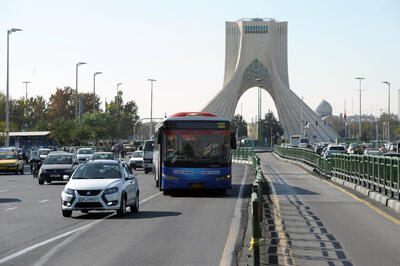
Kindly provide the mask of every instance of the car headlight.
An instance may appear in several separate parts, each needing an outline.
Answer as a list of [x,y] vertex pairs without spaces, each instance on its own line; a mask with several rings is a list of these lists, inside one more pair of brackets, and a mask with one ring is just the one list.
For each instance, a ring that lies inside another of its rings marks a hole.
[[74,196],[75,194],[75,190],[69,188],[65,188],[67,189],[64,189],[64,193]]
[[105,195],[110,194],[117,193],[119,189],[118,187],[111,187],[113,188],[109,188],[105,190],[104,194],[107,194]]
[[163,178],[166,180],[179,180],[179,178],[174,176],[168,175],[163,174]]

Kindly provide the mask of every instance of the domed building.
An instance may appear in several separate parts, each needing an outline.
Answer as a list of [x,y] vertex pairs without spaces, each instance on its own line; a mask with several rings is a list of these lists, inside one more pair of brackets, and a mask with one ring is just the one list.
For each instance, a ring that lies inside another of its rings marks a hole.
[[327,101],[323,100],[322,100],[318,106],[316,107],[315,111],[321,118],[330,117],[332,116],[332,107]]

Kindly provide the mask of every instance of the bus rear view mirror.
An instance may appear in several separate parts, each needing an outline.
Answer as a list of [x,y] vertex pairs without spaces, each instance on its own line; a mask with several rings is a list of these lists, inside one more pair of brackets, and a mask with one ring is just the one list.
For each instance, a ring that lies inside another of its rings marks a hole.
[[237,147],[236,141],[236,137],[234,132],[231,132],[230,135],[231,148],[234,149],[238,148]]

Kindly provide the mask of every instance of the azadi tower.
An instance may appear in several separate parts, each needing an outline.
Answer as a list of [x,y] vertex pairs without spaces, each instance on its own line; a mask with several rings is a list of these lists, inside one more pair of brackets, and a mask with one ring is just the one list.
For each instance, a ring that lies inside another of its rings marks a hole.
[[[287,45],[287,22],[278,22],[272,19],[242,19],[236,22],[226,22],[225,73],[223,87],[213,99],[201,111],[213,113],[219,116],[233,118],[236,107],[240,98],[244,92],[253,87],[260,87],[266,90],[271,96],[275,103],[280,121],[285,131],[284,137],[288,139],[292,135],[300,135],[302,124],[309,123],[309,129],[304,130],[312,136],[316,136],[317,141],[334,141],[339,135],[327,124],[309,107],[290,89],[288,80]],[[303,119],[301,124],[301,115]]]

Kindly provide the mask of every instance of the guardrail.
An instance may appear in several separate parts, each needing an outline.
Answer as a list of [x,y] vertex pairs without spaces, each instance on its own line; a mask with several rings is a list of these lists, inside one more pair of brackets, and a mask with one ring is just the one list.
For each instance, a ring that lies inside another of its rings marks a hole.
[[301,160],[315,167],[316,172],[327,178],[335,177],[366,187],[371,190],[379,192],[393,198],[400,200],[400,158],[395,157],[364,155],[342,154],[334,154],[332,158],[324,158],[316,154],[314,151],[300,148],[284,148],[279,146],[275,146],[274,151],[283,157],[288,157]]
[[250,156],[251,157],[253,153],[253,149],[248,147],[239,147],[236,149],[232,150],[232,158],[235,159],[244,160],[248,160]]
[[251,157],[252,155],[253,169],[255,170],[256,176],[252,186],[252,191],[251,198],[252,202],[251,215],[251,221],[252,237],[249,250],[252,251],[252,257],[253,265],[260,266],[260,240],[262,233],[261,234],[263,211],[263,195],[264,177],[260,165],[260,159],[252,152]]

